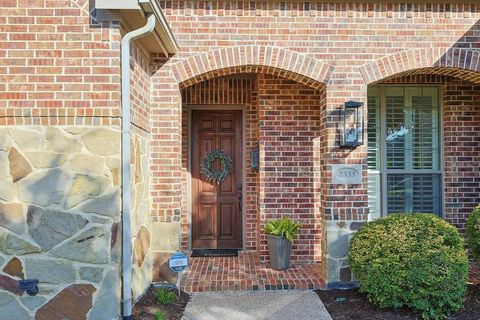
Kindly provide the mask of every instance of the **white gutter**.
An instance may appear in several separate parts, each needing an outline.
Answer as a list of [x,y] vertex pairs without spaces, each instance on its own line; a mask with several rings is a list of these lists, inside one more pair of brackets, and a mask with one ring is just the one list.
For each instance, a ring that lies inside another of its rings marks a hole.
[[123,320],[130,320],[132,312],[131,281],[132,259],[132,245],[131,240],[132,236],[131,227],[131,180],[130,145],[130,130],[131,126],[130,113],[131,109],[130,98],[130,45],[132,41],[146,35],[154,30],[156,23],[156,18],[152,13],[149,17],[145,26],[127,33],[122,39],[121,44],[121,98],[122,120],[122,195],[122,271],[123,293]]

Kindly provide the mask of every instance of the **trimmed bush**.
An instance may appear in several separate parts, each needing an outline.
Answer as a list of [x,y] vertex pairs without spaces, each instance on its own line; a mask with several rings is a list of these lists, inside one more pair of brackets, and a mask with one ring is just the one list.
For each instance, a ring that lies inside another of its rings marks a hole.
[[466,232],[467,242],[468,247],[472,255],[476,262],[480,264],[480,206],[477,206],[468,217],[467,222]]
[[463,245],[463,240],[456,228],[439,218],[431,214],[394,214],[367,223],[353,236],[350,246],[349,257],[351,268],[360,286],[361,291],[367,293],[369,300],[383,308],[391,307],[396,308],[406,306],[418,310],[424,319],[444,319],[447,315],[460,309],[463,304],[468,274],[468,260]]

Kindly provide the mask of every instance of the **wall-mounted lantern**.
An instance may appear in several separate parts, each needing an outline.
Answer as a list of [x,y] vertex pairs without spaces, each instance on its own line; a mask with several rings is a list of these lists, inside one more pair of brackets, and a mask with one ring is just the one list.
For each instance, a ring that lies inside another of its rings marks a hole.
[[345,103],[343,108],[341,111],[341,123],[343,124],[343,128],[341,128],[340,142],[340,146],[345,147],[354,147],[363,145],[364,141],[364,124],[363,109],[364,103],[355,101],[349,101]]

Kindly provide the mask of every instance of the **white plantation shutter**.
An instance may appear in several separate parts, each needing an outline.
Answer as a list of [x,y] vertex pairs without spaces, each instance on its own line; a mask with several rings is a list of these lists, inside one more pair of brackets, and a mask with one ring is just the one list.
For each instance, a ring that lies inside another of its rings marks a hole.
[[387,203],[388,213],[403,212],[435,213],[439,214],[440,207],[439,176],[438,174],[387,174]]
[[403,88],[391,87],[393,88],[386,88],[386,119],[385,123],[386,127],[386,152],[387,168],[392,169],[405,169],[405,135],[398,135],[402,133],[402,128],[405,128],[406,116],[405,102]]
[[380,89],[377,87],[370,87],[368,93],[368,99],[367,104],[368,108],[367,127],[367,153],[368,175],[368,203],[370,215],[371,218],[377,218],[381,216],[382,206],[381,177],[380,165],[381,163],[381,146],[381,108]]
[[[368,134],[369,192],[369,203],[372,208],[378,208],[378,190],[385,190],[383,209],[388,213],[401,212],[420,212],[441,214],[441,186],[439,92],[438,87],[402,86],[380,86],[373,90],[369,90],[369,103],[375,104],[375,113],[373,107],[369,106],[368,129],[375,126],[375,134]],[[384,136],[377,137],[378,128],[383,128]],[[384,174],[384,187],[380,189],[382,178]],[[380,168],[383,162],[385,168]],[[374,157],[373,149],[377,152]],[[377,108],[377,101],[381,102]],[[373,215],[378,215],[375,210]],[[384,155],[384,161],[380,161]],[[383,113],[377,109],[384,110]]]
[[380,164],[381,150],[380,146],[381,142],[381,118],[380,109],[381,105],[380,96],[380,91],[378,87],[371,87],[368,91],[368,96],[367,105],[368,109],[367,124],[367,156],[368,168],[372,170],[380,170]]
[[412,165],[413,169],[426,169],[439,170],[439,119],[438,90],[432,90],[435,88],[424,88],[421,96],[412,96],[412,132],[413,152]]

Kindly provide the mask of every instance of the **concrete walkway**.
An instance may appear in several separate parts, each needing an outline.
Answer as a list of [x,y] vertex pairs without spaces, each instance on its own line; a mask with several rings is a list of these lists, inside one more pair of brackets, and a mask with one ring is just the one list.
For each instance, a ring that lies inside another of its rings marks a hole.
[[227,292],[195,293],[191,294],[191,300],[186,307],[182,320],[273,320],[314,320],[332,320],[323,304],[315,292],[311,291],[250,291],[248,292]]

